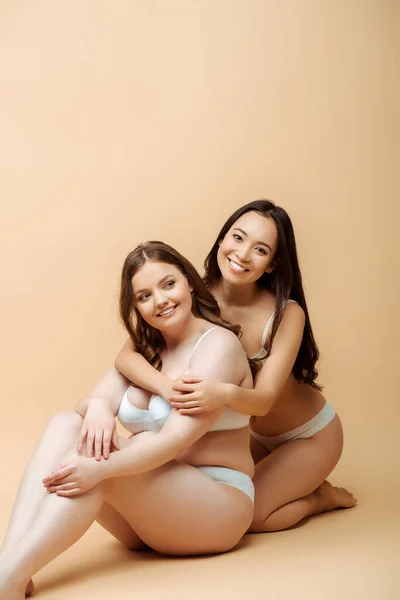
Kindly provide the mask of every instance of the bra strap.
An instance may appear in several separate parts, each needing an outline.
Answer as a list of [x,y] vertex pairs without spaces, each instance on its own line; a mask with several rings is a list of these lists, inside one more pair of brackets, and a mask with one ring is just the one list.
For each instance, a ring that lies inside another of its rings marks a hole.
[[[272,324],[276,314],[276,310],[274,310],[265,327],[263,332],[261,345],[261,349],[260,351],[265,348],[266,339],[270,328]],[[282,303],[282,308],[284,308],[290,303],[297,303],[295,300],[289,299],[288,300]]]
[[196,350],[203,339],[212,331],[218,328],[216,327],[212,327],[206,331],[199,339],[196,343],[191,356],[190,358],[189,367],[188,371],[190,371],[190,367],[192,358]]

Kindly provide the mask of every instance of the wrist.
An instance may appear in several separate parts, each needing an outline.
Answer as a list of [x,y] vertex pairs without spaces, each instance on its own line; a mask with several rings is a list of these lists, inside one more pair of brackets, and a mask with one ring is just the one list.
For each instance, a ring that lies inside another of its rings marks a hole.
[[172,390],[171,385],[172,387],[172,380],[167,377],[168,376],[163,375],[160,379],[159,385],[157,386],[156,393],[160,396],[166,400],[168,400],[168,398],[171,394]]
[[219,382],[217,392],[217,394],[220,400],[221,405],[230,406],[230,400],[234,388],[233,384]]
[[110,407],[110,401],[108,398],[101,396],[89,396],[86,400],[87,404],[87,408],[91,408],[95,406],[97,407],[108,408]]
[[103,459],[102,459],[98,462],[99,470],[100,481],[103,481],[110,478],[114,476],[113,469],[113,465],[114,461],[112,457],[114,453],[112,452],[111,452],[107,460]]

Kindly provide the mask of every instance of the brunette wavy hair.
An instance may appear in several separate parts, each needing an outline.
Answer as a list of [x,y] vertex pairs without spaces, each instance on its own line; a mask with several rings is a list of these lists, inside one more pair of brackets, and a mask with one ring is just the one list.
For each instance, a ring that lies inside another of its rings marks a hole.
[[217,256],[219,245],[233,225],[241,216],[251,211],[274,220],[278,234],[278,245],[274,260],[277,264],[271,273],[264,273],[257,282],[259,286],[272,292],[276,296],[275,315],[272,326],[270,339],[266,347],[267,355],[270,354],[274,338],[282,319],[286,301],[293,298],[302,308],[305,314],[305,325],[300,348],[293,367],[293,375],[297,381],[308,384],[319,391],[323,388],[315,381],[318,375],[315,365],[319,357],[319,351],[314,338],[304,293],[301,273],[298,260],[294,232],[290,218],[285,210],[268,200],[261,199],[248,203],[234,212],[228,219],[222,228],[204,263],[205,272],[204,283],[211,289],[222,276],[218,265]]
[[132,286],[132,279],[139,269],[148,261],[155,261],[174,265],[184,276],[193,290],[192,294],[192,314],[196,317],[204,319],[216,325],[224,327],[239,336],[241,328],[237,325],[233,325],[222,319],[218,305],[215,299],[192,264],[176,250],[170,246],[160,241],[151,241],[138,245],[126,258],[123,267],[121,280],[119,310],[121,319],[131,339],[136,351],[143,355],[150,364],[159,371],[163,365],[159,354],[165,346],[165,341],[160,331],[149,325],[142,317],[136,307]]

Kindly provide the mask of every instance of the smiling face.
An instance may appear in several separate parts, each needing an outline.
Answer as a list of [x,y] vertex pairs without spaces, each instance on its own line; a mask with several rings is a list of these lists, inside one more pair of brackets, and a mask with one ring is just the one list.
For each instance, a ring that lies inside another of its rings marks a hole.
[[192,315],[192,305],[191,286],[186,278],[177,267],[168,263],[149,260],[135,273],[131,280],[135,307],[144,320],[150,325],[161,332],[172,327],[181,325]]
[[274,220],[252,211],[244,214],[235,222],[220,243],[217,255],[218,265],[224,280],[235,285],[254,283],[266,272],[271,273],[275,267],[274,258],[278,244],[278,233]]

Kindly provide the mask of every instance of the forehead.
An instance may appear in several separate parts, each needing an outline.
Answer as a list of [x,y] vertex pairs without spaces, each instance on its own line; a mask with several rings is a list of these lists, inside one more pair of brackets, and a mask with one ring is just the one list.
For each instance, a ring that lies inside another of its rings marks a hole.
[[139,288],[150,287],[159,283],[161,279],[168,275],[172,275],[175,277],[184,277],[176,266],[168,263],[149,260],[144,263],[132,278],[132,286],[134,290]]
[[278,236],[277,229],[274,220],[271,218],[263,216],[255,212],[248,212],[243,215],[233,224],[231,229],[240,228],[247,234],[249,238],[254,238],[254,241],[263,241],[271,245],[271,243],[276,244]]

